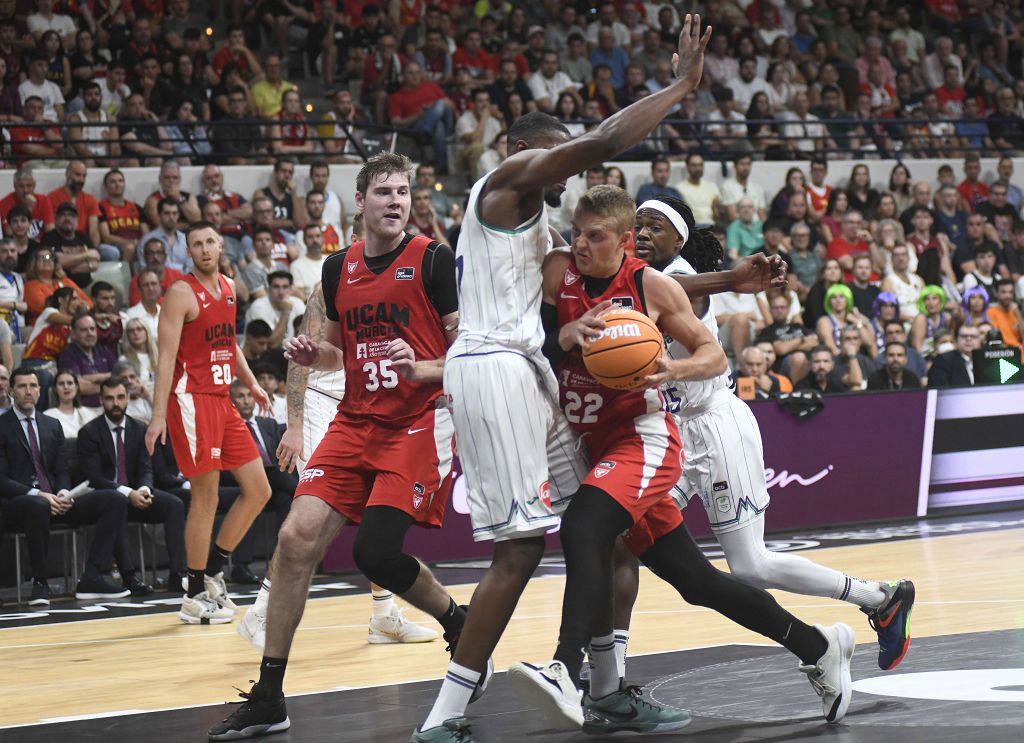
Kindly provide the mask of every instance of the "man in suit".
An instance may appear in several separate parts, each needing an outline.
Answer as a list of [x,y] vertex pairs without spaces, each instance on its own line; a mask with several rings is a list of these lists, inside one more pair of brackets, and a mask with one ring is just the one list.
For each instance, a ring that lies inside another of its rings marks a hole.
[[884,364],[868,376],[867,387],[868,391],[889,390],[916,389],[920,388],[921,384],[919,377],[907,368],[908,358],[906,344],[894,341],[887,344],[885,348],[884,359]]
[[126,511],[126,500],[114,490],[98,489],[71,499],[69,494],[70,482],[63,430],[58,420],[38,414],[36,406],[40,395],[39,379],[32,367],[22,367],[14,371],[12,384],[14,407],[0,418],[0,504],[6,527],[23,531],[27,538],[33,581],[30,605],[46,606],[50,603],[47,579],[48,540],[51,523],[95,526],[95,533],[82,577],[77,586],[75,595],[79,600],[124,598],[130,592],[112,584],[100,575],[112,562],[114,549],[120,539]]
[[[255,409],[255,400],[249,389],[236,380],[231,386],[230,391],[231,399],[255,441],[265,469],[272,493],[266,508],[275,512],[277,533],[288,514],[298,481],[298,475],[293,472],[282,472],[277,465],[274,457],[285,427],[272,418],[254,415]],[[261,580],[252,573],[239,555],[236,548],[236,558],[231,577],[232,582],[258,584]],[[243,541],[249,541],[251,537],[251,531]]]
[[974,378],[972,352],[980,347],[981,337],[979,330],[975,327],[968,325],[964,325],[958,330],[955,350],[944,353],[935,357],[933,364],[928,374],[928,388],[937,388],[957,386],[969,386],[975,383]]
[[[178,586],[185,571],[185,549],[184,534],[185,510],[182,501],[173,495],[154,488],[152,462],[144,444],[146,425],[126,415],[129,398],[126,382],[116,377],[110,377],[100,384],[100,400],[104,413],[81,428],[77,440],[79,469],[83,478],[88,480],[93,487],[115,490],[127,500],[127,519],[134,523],[163,524],[169,560],[168,586]],[[124,584],[134,596],[148,595],[152,590],[137,573],[129,551],[126,533],[124,529],[115,547],[114,555],[121,572]]]

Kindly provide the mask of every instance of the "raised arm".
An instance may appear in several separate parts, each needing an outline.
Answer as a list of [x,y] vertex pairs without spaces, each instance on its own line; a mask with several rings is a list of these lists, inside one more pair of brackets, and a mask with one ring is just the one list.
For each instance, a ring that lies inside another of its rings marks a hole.
[[758,253],[740,260],[733,269],[726,271],[712,272],[693,275],[674,273],[670,275],[684,290],[689,298],[700,297],[730,291],[743,294],[753,294],[772,288],[784,287],[787,283],[785,262],[778,256],[768,256],[762,253]]

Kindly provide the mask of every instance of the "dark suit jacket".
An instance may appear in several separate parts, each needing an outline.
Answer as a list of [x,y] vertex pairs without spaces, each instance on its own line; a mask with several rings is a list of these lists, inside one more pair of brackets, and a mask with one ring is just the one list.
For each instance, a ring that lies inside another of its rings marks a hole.
[[275,419],[261,416],[253,416],[261,435],[268,454],[272,460],[276,462],[276,452],[285,429],[283,425],[278,423]]
[[176,462],[169,435],[165,443],[161,443],[158,439],[155,445],[152,459],[153,475],[156,487],[162,490],[169,491],[183,487],[187,481],[181,473]]
[[[117,460],[114,442],[105,415],[100,415],[81,428],[77,437],[78,467],[81,477],[88,480],[93,489],[117,489]],[[152,490],[154,486],[152,462],[144,443],[146,427],[143,423],[126,415],[123,422],[125,427],[124,438],[128,486],[135,489],[147,486]]]
[[[0,417],[0,499],[27,494],[34,486],[35,470],[31,457],[31,451],[23,426],[17,418],[15,410],[11,409]],[[65,440],[62,427],[59,421],[36,411],[35,424],[43,467],[54,493],[71,487],[67,459],[64,452]]]
[[[887,371],[884,366],[871,374],[867,379],[867,390],[872,391],[877,391],[891,390],[889,377]],[[918,389],[921,385],[920,378],[907,368],[904,368],[902,377],[903,385],[903,389]]]
[[932,366],[928,374],[928,388],[939,388],[955,386],[971,386],[971,379],[968,373],[966,363],[958,350],[954,350],[939,355],[934,358]]

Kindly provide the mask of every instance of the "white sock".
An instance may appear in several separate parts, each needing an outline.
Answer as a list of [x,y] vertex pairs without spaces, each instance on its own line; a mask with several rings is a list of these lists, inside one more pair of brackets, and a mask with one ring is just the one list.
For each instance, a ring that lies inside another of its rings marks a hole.
[[393,593],[384,589],[372,589],[372,616],[375,618],[382,618],[391,614],[394,604],[394,598]]
[[269,600],[269,594],[271,587],[271,582],[269,578],[264,578],[260,588],[255,599],[254,608],[257,612],[266,613]]
[[590,697],[596,699],[609,695],[619,689],[619,679],[615,648],[615,634],[609,634],[604,636],[592,638],[590,644],[590,654],[592,669],[590,683]]
[[628,643],[630,633],[628,630],[619,629],[614,630],[615,646],[615,654],[617,674],[619,678],[625,678],[625,667]]
[[878,581],[867,581],[854,577],[844,575],[845,585],[841,595],[834,598],[850,602],[864,608],[873,609],[879,608],[887,601],[888,597]]
[[425,730],[442,725],[445,720],[464,716],[472,694],[482,674],[451,662],[437,699],[431,711],[420,729]]

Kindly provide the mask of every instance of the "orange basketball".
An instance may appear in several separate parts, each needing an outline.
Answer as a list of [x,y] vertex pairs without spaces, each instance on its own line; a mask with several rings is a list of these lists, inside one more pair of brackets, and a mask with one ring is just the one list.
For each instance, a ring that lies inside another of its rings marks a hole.
[[607,325],[600,337],[589,344],[582,354],[587,369],[598,382],[607,387],[615,389],[630,389],[643,386],[645,378],[656,370],[658,358],[663,354],[664,340],[661,332],[649,317],[634,310],[616,308],[600,317]]

